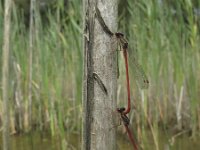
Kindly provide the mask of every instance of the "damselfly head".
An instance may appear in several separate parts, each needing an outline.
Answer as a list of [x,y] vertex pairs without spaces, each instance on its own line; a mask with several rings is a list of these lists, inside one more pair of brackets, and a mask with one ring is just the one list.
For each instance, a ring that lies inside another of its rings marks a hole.
[[124,37],[124,34],[119,32],[116,32],[115,35],[117,38],[121,38]]
[[127,49],[128,47],[128,43],[127,42],[123,44],[123,49]]
[[143,83],[138,86],[142,89],[148,89],[149,85],[149,80],[147,79],[143,79]]
[[125,110],[125,108],[123,107],[119,108],[117,108],[117,110],[119,113],[123,113]]
[[145,81],[144,79],[144,83],[149,84],[149,81],[146,79]]

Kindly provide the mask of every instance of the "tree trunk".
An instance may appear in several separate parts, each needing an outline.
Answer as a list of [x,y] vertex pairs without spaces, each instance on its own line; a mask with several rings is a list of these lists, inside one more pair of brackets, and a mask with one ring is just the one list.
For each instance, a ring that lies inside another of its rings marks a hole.
[[10,130],[9,132],[10,125],[9,120],[9,105],[8,92],[8,88],[9,70],[9,61],[10,37],[10,21],[12,0],[7,0],[5,1],[4,14],[4,39],[3,48],[3,52],[2,56],[3,56],[2,60],[3,60],[2,80],[2,84],[3,106],[3,143],[3,150],[8,150],[10,149],[9,134]]
[[99,23],[96,17],[95,12],[95,6],[98,7],[107,26],[113,31],[117,31],[117,1],[115,0],[105,1],[95,0],[84,0],[84,65],[84,70],[83,93],[83,124],[82,149],[87,150],[93,149],[98,150],[111,150],[116,149],[116,134],[114,126],[113,119],[112,112],[116,110],[116,102],[117,80],[117,62],[115,49],[113,49],[113,43],[112,38],[107,35],[102,28]]

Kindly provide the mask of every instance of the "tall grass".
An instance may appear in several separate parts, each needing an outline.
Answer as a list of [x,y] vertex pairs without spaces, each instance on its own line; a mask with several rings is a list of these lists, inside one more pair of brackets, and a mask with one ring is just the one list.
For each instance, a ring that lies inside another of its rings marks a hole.
[[[196,135],[196,131],[199,127],[199,115],[198,110],[199,110],[200,82],[199,78],[200,72],[200,62],[199,58],[200,54],[200,50],[198,46],[199,40],[199,24],[198,15],[193,13],[195,9],[200,7],[196,5],[192,5],[191,1],[174,2],[174,4],[167,4],[164,2],[160,3],[155,1],[128,1],[126,7],[128,11],[129,19],[127,26],[128,30],[128,37],[131,48],[137,51],[137,56],[148,75],[150,82],[150,86],[146,94],[147,98],[143,101],[140,101],[141,97],[136,97],[134,103],[148,107],[140,107],[139,116],[143,112],[148,116],[143,118],[142,124],[147,121],[150,128],[156,130],[158,129],[157,125],[161,125],[166,129],[170,128],[174,134],[185,129],[192,130],[192,135]],[[135,97],[138,93],[133,92]],[[127,23],[122,20],[122,24]]]
[[[50,22],[42,22],[41,14],[37,13],[36,23],[38,27],[36,33],[36,44],[34,45],[33,58],[33,78],[32,82],[33,90],[33,96],[32,113],[33,127],[42,130],[46,130],[50,129],[52,135],[61,134],[63,135],[65,130],[70,131],[78,132],[82,129],[80,128],[81,120],[80,122],[81,114],[81,103],[82,55],[81,37],[82,37],[80,30],[81,23],[81,12],[75,11],[75,6],[78,11],[80,6],[81,5],[74,5],[75,1],[69,3],[68,10],[64,12],[63,6],[59,4],[54,4],[59,6],[56,10],[47,12],[46,19]],[[11,69],[10,88],[10,98],[12,110],[12,132],[17,132],[16,127],[19,122],[24,126],[23,131],[26,131],[27,127],[28,103],[28,96],[27,98],[28,90],[28,48],[28,29],[29,27],[24,24],[25,19],[16,5],[13,10],[12,27],[12,34],[11,38],[12,44],[12,54],[11,56],[12,62],[10,62]],[[20,105],[20,109],[23,111],[22,120],[17,120],[15,112],[16,112],[16,105]],[[2,27],[3,19],[0,22],[1,27],[0,32],[2,36]],[[14,65],[17,65],[18,71],[14,71]],[[2,7],[0,7],[1,16],[3,16]],[[20,84],[19,89],[15,88],[15,86]],[[15,103],[20,102],[19,104]]]
[[[154,143],[157,149],[159,140],[158,135],[158,130],[160,125],[166,130],[171,128],[175,132],[185,129],[191,129],[194,136],[199,126],[200,118],[199,114],[200,78],[200,50],[198,44],[200,42],[199,35],[199,23],[197,17],[193,14],[194,5],[189,1],[185,1],[169,3],[154,1],[138,0],[120,1],[119,22],[119,30],[125,33],[128,39],[131,50],[137,51],[135,56],[143,67],[149,78],[150,86],[148,90],[144,91],[140,91],[135,85],[134,79],[132,77],[132,89],[133,99],[132,103],[136,106],[136,118],[138,133],[144,141],[148,140],[143,129],[149,127],[152,132]],[[63,0],[59,0],[55,4],[54,10],[48,10],[46,13],[47,18],[43,19],[38,11],[37,18],[38,31],[36,33],[36,43],[33,55],[33,78],[32,82],[33,90],[33,98],[32,113],[33,127],[39,130],[50,130],[52,135],[60,135],[64,138],[65,136],[64,131],[81,133],[81,93],[83,65],[83,52],[81,43],[82,35],[81,23],[82,21],[82,9],[81,0],[68,1],[67,10],[63,7]],[[12,52],[10,65],[11,67],[10,88],[10,99],[12,107],[12,131],[16,132],[17,121],[16,114],[17,110],[16,106],[16,102],[20,100],[21,117],[22,131],[26,131],[27,125],[28,92],[27,88],[28,76],[28,28],[24,23],[24,17],[16,6],[13,10],[12,27]],[[124,68],[123,59],[120,62],[121,75],[119,81],[120,86],[124,88]],[[2,45],[2,35],[3,17],[0,17],[0,45]],[[123,98],[126,92],[121,90],[119,99]],[[0,7],[0,16],[3,16],[2,5]],[[18,66],[18,71],[15,71],[14,64]],[[199,8],[200,6],[196,4],[195,7]]]

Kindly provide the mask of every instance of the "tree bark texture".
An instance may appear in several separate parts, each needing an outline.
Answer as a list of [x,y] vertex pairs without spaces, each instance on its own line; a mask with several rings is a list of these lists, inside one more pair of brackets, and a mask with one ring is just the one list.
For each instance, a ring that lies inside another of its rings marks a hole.
[[12,0],[7,0],[5,1],[4,14],[4,38],[2,60],[3,60],[2,75],[2,86],[3,104],[3,125],[3,150],[9,150],[10,148],[9,133],[10,135],[9,127],[10,129],[9,116],[9,105],[8,92],[8,88],[9,70],[9,58],[10,40],[10,28],[11,10]]
[[116,45],[112,37],[108,36],[104,31],[100,25],[96,17],[96,13],[95,8],[96,6],[100,10],[102,17],[109,28],[113,31],[117,31],[117,7],[118,1],[114,0],[84,0],[84,62],[83,97],[83,123],[82,150],[111,150],[116,149],[116,134],[113,121],[113,112],[116,108],[116,102],[117,80],[117,61],[116,57],[117,55],[115,50]]

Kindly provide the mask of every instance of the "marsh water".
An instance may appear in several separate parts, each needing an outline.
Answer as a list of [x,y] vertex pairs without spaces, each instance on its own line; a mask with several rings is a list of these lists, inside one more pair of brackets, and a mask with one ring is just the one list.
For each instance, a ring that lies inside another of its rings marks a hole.
[[[14,150],[59,150],[63,149],[70,150],[79,150],[81,145],[81,138],[82,137],[77,134],[72,134],[67,137],[65,141],[63,141],[61,137],[57,137],[57,136],[53,137],[49,134],[45,133],[34,132],[34,133],[19,135],[12,135],[11,138],[11,149]],[[186,150],[190,149],[195,150],[199,150],[200,148],[200,141],[199,143],[200,138],[194,140],[186,135],[182,135],[176,138],[169,138],[164,134],[161,131],[158,137],[158,141],[159,150]],[[120,150],[132,150],[132,148],[125,134],[123,136],[122,133],[118,139],[117,138],[118,148]],[[156,150],[155,142],[154,141],[152,137],[151,137],[145,142],[144,149],[147,150]],[[2,150],[2,137],[0,140],[0,150]]]

